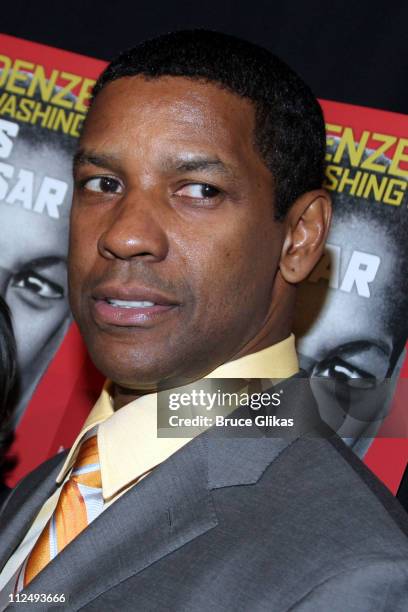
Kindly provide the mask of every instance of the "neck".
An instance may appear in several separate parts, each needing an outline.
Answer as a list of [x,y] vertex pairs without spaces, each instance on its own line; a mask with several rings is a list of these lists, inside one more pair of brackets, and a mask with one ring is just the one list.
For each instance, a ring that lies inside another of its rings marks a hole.
[[288,337],[292,330],[295,305],[296,290],[294,286],[285,282],[278,270],[276,277],[272,299],[270,308],[259,332],[232,357],[228,361],[232,361],[259,351],[280,342]]

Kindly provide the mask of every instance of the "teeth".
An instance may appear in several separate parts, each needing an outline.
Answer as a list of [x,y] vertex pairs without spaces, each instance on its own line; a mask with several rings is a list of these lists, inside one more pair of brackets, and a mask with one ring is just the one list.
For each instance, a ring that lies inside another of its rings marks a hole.
[[116,307],[129,308],[145,308],[149,307],[154,306],[154,303],[149,301],[135,301],[125,300],[111,299],[107,299],[107,302],[112,305]]

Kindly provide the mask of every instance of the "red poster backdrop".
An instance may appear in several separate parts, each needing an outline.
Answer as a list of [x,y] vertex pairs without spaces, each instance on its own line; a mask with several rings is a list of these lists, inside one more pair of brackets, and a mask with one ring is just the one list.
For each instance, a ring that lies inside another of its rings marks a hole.
[[[5,35],[0,35],[0,120],[18,123],[22,129],[35,123],[45,132],[54,134],[62,139],[70,137],[75,146],[91,89],[105,62]],[[59,346],[47,354],[48,361],[35,373],[33,394],[31,400],[20,402],[21,413],[11,454],[19,461],[8,479],[12,486],[29,471],[62,448],[71,445],[100,390],[102,378],[89,362],[76,326],[71,324],[64,338],[58,338]],[[23,312],[24,323],[17,327],[22,308],[9,299],[10,287],[18,284],[11,274],[3,291],[12,311],[18,344],[25,352],[25,337],[29,336],[31,326],[41,326],[52,309],[35,303],[28,316]],[[19,235],[7,247],[15,265],[18,258],[28,258],[27,251],[31,248],[28,235]],[[61,232],[50,224],[43,249],[48,256],[55,251],[56,245],[50,241],[49,233],[53,232],[59,240]],[[40,216],[29,211],[26,217],[15,221],[35,231],[38,225],[33,225]],[[5,201],[5,214],[16,208],[25,208],[27,203]],[[9,216],[2,221],[3,248],[4,253],[4,233],[14,231]],[[27,73],[38,79],[36,89],[41,94],[36,99],[34,88],[30,89],[31,80],[24,78]],[[51,119],[54,113],[64,111],[66,121],[58,125]],[[33,301],[40,299],[27,289],[29,281],[25,280],[26,294],[18,298]],[[32,170],[37,178],[41,173],[42,158],[34,148],[32,157],[40,157],[40,163]],[[37,362],[42,360],[42,354],[32,349],[31,354],[33,371]],[[55,272],[41,270],[41,276],[56,283]],[[49,160],[44,158],[45,171],[53,176],[53,171],[48,166]],[[69,164],[64,167],[67,182],[71,181]],[[52,337],[44,337],[46,343],[55,345],[55,332]],[[30,285],[38,287],[40,280],[34,276]],[[59,327],[64,333],[68,326],[64,322]],[[45,241],[40,227],[38,241]],[[0,268],[14,268],[0,261]],[[21,129],[16,138],[16,148],[21,135]],[[18,158],[14,163],[16,171],[20,164]],[[32,387],[31,381],[24,380],[28,388]],[[24,157],[23,166],[26,171],[27,162]],[[54,89],[47,86],[51,83],[55,85]]]
[[[105,66],[104,62],[65,51],[0,34],[0,120],[22,124],[45,122],[44,129],[76,140],[86,111],[86,104],[94,81]],[[54,331],[53,340],[53,352],[48,353],[49,361],[43,363],[33,380],[35,384],[31,399],[22,407],[15,441],[11,452],[19,460],[8,481],[12,486],[27,472],[62,448],[70,447],[102,386],[102,378],[89,361],[76,326],[64,320],[59,337]],[[365,196],[364,182],[370,183],[370,174],[376,174],[385,179],[383,187],[379,183],[374,186],[373,207],[382,207],[384,219],[395,210],[406,212],[407,153],[407,142],[402,136],[407,133],[408,121],[405,116],[333,102],[321,101],[328,126],[328,165],[340,167],[346,158],[354,174],[345,178],[340,191],[343,170],[332,170],[327,179],[327,187],[332,190],[334,199],[341,193],[356,191],[356,207]],[[408,458],[407,429],[404,405],[407,396],[404,392],[404,381],[408,376],[407,364],[394,391],[392,404],[365,456],[366,464],[395,492]],[[24,290],[49,291],[54,287],[51,281],[46,284],[40,273],[31,277],[31,287],[26,283]],[[359,287],[357,281],[346,290],[340,285],[338,289],[343,294],[357,295],[364,307],[364,296],[358,295]],[[11,198],[8,192],[6,203],[8,214],[11,206],[27,208],[27,203]],[[43,107],[34,108],[34,90],[38,90]],[[24,242],[15,241],[15,249],[24,253]],[[36,327],[37,321],[33,316],[28,323],[30,328]],[[337,154],[337,163],[332,163],[340,146],[344,149],[342,155]],[[32,351],[32,367],[39,359]],[[65,113],[58,124],[57,119],[61,110]],[[20,289],[22,280],[13,284]],[[356,181],[355,174],[358,170],[361,174]],[[371,248],[371,257],[377,257]],[[386,254],[380,257],[386,262]],[[50,82],[57,88],[52,90]],[[3,226],[2,232],[9,231]],[[34,76],[26,78],[27,73]]]
[[[378,381],[373,389],[360,392],[359,405],[355,400],[355,411],[343,407],[339,399],[337,410],[333,396],[333,413],[326,419],[344,439],[354,437],[353,449],[392,491],[396,492],[408,459],[407,360],[403,366],[407,334],[406,319],[408,291],[405,269],[407,259],[408,199],[408,118],[403,115],[328,101],[321,101],[325,116],[327,133],[327,161],[325,186],[332,194],[334,210],[332,226],[328,239],[329,257],[323,259],[299,292],[297,331],[301,365],[313,376],[337,378],[337,383],[354,381],[360,377]],[[315,322],[310,321],[319,290],[324,297]],[[365,417],[355,413],[364,405]],[[345,385],[338,395],[346,392]],[[350,385],[346,394],[349,398]]]

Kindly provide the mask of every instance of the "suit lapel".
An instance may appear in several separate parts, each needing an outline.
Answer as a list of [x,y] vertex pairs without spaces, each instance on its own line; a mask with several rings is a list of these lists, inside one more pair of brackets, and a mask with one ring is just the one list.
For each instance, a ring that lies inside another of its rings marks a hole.
[[[271,406],[266,409],[253,410],[246,406],[240,407],[231,414],[231,418],[251,419],[252,425],[242,427],[228,426],[224,428],[212,428],[202,437],[208,448],[209,485],[211,489],[237,485],[253,484],[257,482],[267,467],[297,439],[303,435],[320,436],[334,435],[332,431],[322,422],[316,402],[310,388],[310,383],[305,372],[301,371],[297,374],[264,393],[279,393],[282,401],[278,407]],[[288,428],[270,425],[273,414],[278,419],[293,419],[293,426]],[[261,426],[256,424],[261,416],[266,424]]]
[[[45,502],[54,492],[56,488],[56,477],[66,456],[65,452],[52,458],[22,480],[12,492],[6,502],[0,515],[0,568],[2,568],[25,536],[37,514]],[[27,497],[27,490],[30,494]]]
[[217,525],[217,521],[211,493],[208,487],[208,461],[205,445],[198,438],[163,463],[137,485],[128,491],[94,521],[50,563],[37,576],[23,592],[30,593],[47,592],[64,593],[70,596],[68,603],[69,609],[77,609],[118,583],[139,572],[161,558]]

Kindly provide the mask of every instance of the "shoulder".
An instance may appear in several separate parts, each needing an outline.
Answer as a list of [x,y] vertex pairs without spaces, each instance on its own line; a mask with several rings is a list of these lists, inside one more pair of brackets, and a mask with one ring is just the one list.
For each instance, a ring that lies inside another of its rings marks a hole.
[[290,487],[297,489],[297,496],[303,498],[305,503],[312,505],[322,522],[326,515],[339,521],[343,535],[350,534],[357,539],[359,533],[362,537],[376,534],[377,538],[386,533],[388,538],[393,532],[405,547],[408,542],[408,516],[400,504],[390,492],[336,434],[322,439],[301,438],[288,449],[288,453],[282,458],[281,471],[286,472],[290,471]]
[[[250,559],[248,571],[263,593],[266,600],[288,604],[303,601],[304,610],[363,611],[375,609],[394,610],[390,607],[375,606],[388,588],[391,602],[395,589],[395,602],[400,596],[408,608],[408,516],[391,494],[347,447],[337,437],[333,439],[301,438],[293,442],[270,464],[256,484],[248,486],[228,487],[213,492],[216,509],[223,535],[228,534],[228,549],[242,558]],[[348,599],[344,599],[345,607],[340,606],[343,591],[352,594],[360,593],[362,599],[356,598],[357,604],[364,599],[365,604],[358,607],[348,606]],[[330,605],[330,592],[340,598],[337,608]],[[280,585],[279,594],[273,589],[278,579]],[[313,606],[320,599],[323,604]],[[395,603],[395,610],[403,610]]]
[[392,539],[394,547],[398,541],[404,551],[408,553],[408,516],[400,504],[388,490],[351,450],[345,445],[339,437],[335,435],[327,438],[302,437],[293,442],[269,467],[263,475],[258,484],[265,494],[265,504],[270,503],[272,491],[279,492],[279,496],[286,521],[298,520],[298,514],[301,508],[303,517],[308,519],[308,529],[333,539],[337,537],[343,542],[347,542],[348,550],[354,546],[361,553],[361,547],[356,543],[365,540],[365,548],[374,547],[382,540],[384,545]]
[[[399,534],[408,534],[408,516],[400,504],[390,492],[350,449],[346,446],[338,436],[334,435],[328,438],[303,436],[291,442],[270,462],[253,487],[239,486],[235,493],[246,499],[246,503],[252,505],[252,499],[257,498],[256,504],[260,509],[272,506],[282,509],[282,521],[290,522],[291,518],[295,519],[300,511],[317,527],[324,528],[326,516],[332,530],[338,525],[344,536],[348,533],[356,534],[363,531],[369,534],[374,529],[377,534],[390,528]],[[233,497],[234,493],[233,487],[220,489],[220,496]],[[276,446],[276,439],[270,438],[270,446]]]

